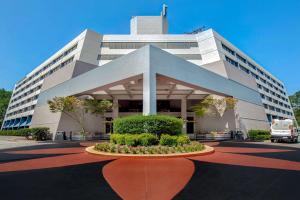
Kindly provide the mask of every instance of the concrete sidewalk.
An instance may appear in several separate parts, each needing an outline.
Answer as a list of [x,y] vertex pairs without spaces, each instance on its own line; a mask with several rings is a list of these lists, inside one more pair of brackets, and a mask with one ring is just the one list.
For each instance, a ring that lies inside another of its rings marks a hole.
[[18,147],[30,146],[37,145],[50,144],[53,142],[51,141],[40,141],[28,140],[24,137],[18,136],[0,136],[0,149],[8,149]]

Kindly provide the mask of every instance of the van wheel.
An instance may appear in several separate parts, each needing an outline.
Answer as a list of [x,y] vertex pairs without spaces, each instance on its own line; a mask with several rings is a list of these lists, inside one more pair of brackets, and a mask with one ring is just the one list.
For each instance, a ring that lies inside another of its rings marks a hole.
[[271,139],[271,142],[274,143],[274,139]]
[[295,138],[294,141],[294,143],[298,143],[298,138]]

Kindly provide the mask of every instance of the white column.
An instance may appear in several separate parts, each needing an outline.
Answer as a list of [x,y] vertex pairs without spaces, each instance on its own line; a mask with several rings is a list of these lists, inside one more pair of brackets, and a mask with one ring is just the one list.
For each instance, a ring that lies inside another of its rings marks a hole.
[[112,107],[113,111],[112,115],[113,119],[119,118],[118,117],[119,112],[118,99],[117,98],[113,98],[113,109]]
[[156,114],[157,110],[156,105],[156,74],[149,71],[143,74],[143,115],[151,115]]
[[186,127],[187,111],[187,102],[186,98],[182,98],[181,101],[181,117],[184,121],[182,132],[185,133],[186,133]]

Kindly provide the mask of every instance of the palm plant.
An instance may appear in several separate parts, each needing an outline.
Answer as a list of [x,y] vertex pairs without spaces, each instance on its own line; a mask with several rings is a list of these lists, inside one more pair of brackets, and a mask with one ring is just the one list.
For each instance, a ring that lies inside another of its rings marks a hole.
[[237,100],[232,97],[216,98],[215,98],[211,95],[209,95],[197,104],[196,105],[192,107],[192,109],[198,117],[202,117],[207,114],[210,114],[215,116],[217,115],[221,116],[228,110],[234,110],[236,106],[237,102]]
[[55,97],[51,100],[48,100],[48,102],[49,108],[52,113],[59,113],[57,112],[63,113],[68,116],[75,122],[79,125],[81,130],[80,132],[84,135],[86,132],[84,124],[85,119],[85,115],[89,112],[92,114],[99,115],[103,115],[104,113],[112,108],[112,104],[110,101],[106,100],[86,99],[82,100],[76,97],[72,96],[67,96],[69,97]]

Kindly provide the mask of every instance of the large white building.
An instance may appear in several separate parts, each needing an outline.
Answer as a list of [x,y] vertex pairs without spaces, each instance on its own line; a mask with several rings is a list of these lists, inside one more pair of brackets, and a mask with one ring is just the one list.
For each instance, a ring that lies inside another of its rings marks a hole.
[[[63,115],[50,113],[46,101],[56,96],[88,96],[99,99],[111,99],[115,105],[113,111],[105,114],[105,120],[90,115],[87,125],[90,132],[99,133],[109,132],[109,121],[116,117],[136,113],[152,114],[161,113],[177,116],[186,120],[186,131],[190,133],[197,132],[207,132],[217,130],[240,130],[244,132],[253,128],[268,129],[270,120],[286,118],[294,119],[293,113],[284,84],[252,59],[212,29],[197,32],[190,34],[168,34],[168,26],[166,8],[165,6],[160,16],[140,16],[132,17],[130,25],[130,35],[108,35],[100,34],[90,30],[86,30],[41,64],[16,84],[8,107],[2,129],[17,129],[27,127],[48,126],[54,134],[57,131],[76,131],[78,127]],[[219,97],[232,96],[238,100],[236,111],[229,111],[222,116],[206,116],[198,119],[189,107],[210,94]]]

